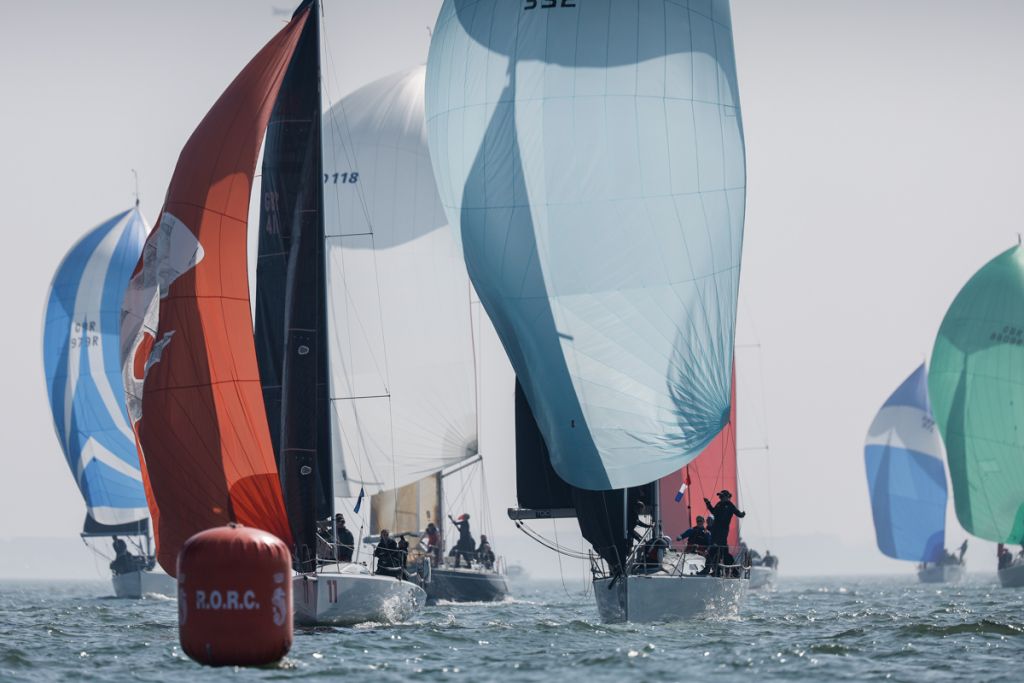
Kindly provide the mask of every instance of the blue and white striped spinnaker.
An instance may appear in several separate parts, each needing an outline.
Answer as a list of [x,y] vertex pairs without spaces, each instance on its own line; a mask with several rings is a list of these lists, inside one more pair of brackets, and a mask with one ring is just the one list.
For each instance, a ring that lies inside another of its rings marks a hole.
[[947,486],[941,439],[933,418],[928,398],[926,369],[923,363],[899,387],[889,398],[878,413],[869,430],[865,447],[865,458],[870,496],[878,546],[885,555],[898,559],[928,562],[939,561],[944,551]]
[[137,207],[112,218],[90,231],[68,252],[54,276],[48,296],[43,341],[43,357],[48,393],[56,434],[87,507],[86,532],[93,532],[109,527],[113,531],[149,517],[134,435],[127,418],[119,355],[119,330],[121,309],[128,282],[141,253],[149,227]]
[[574,486],[598,491],[646,484],[679,469],[699,454],[729,420],[731,373],[745,206],[745,158],[728,0],[578,0],[574,3],[521,0],[445,0],[435,27],[428,60],[426,94],[428,140],[442,202],[457,233],[472,282],[503,343],[560,476]]

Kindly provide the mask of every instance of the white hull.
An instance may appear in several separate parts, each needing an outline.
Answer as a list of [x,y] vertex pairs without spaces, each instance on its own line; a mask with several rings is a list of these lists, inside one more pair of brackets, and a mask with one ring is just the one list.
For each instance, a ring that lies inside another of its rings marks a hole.
[[353,625],[366,622],[393,623],[404,621],[422,608],[426,600],[426,592],[414,583],[390,577],[370,574],[366,568],[353,563],[326,566],[318,573],[293,576],[293,599],[296,625]]
[[1002,587],[1024,587],[1024,563],[1017,563],[998,571],[999,580]]
[[918,578],[921,583],[958,583],[963,579],[965,572],[965,566],[962,564],[950,564],[948,565],[935,565],[922,569],[918,569]]
[[778,572],[777,568],[771,567],[755,566],[750,568],[750,578],[749,589],[770,589],[774,587]]
[[112,575],[112,581],[116,597],[123,598],[137,599],[156,594],[174,598],[177,594],[177,581],[162,571],[136,571],[123,574]]
[[595,596],[601,620],[607,623],[631,622],[638,623],[678,621],[703,616],[733,616],[737,614],[748,587],[749,579],[702,576],[676,576],[660,573],[653,575],[633,575],[613,582],[610,578],[596,579],[593,584]]

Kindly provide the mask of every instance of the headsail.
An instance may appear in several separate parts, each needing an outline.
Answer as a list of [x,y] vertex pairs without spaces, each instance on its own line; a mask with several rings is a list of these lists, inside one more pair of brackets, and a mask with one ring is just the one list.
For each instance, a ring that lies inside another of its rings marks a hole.
[[697,456],[727,423],[745,198],[745,165],[728,1],[701,2],[592,0],[547,5],[489,0],[445,0],[435,29],[427,68],[427,121],[431,152],[443,204],[457,232],[472,281],[510,357],[560,476],[577,487],[602,490],[646,484],[677,470]]
[[474,339],[469,278],[439,200],[427,148],[423,107],[424,67],[417,67],[374,82],[345,97],[324,116],[324,167],[331,382],[337,496],[367,494],[407,486],[477,453],[477,428]]
[[253,339],[247,272],[246,232],[251,187],[259,150],[275,99],[308,16],[308,9],[297,16],[268,43],[239,74],[199,125],[180,155],[158,225],[148,239],[125,299],[121,335],[121,357],[130,418],[135,425],[158,546],[158,558],[165,571],[175,576],[177,552],[187,538],[198,531],[233,521],[269,531],[287,542],[291,540],[267,424]]
[[[736,376],[734,370],[730,417],[729,422],[697,458],[681,470],[660,479],[660,518],[667,534],[673,538],[690,525],[697,515],[705,516],[709,514],[703,499],[708,498],[714,505],[717,501],[716,493],[727,488],[735,497],[738,492],[736,397]],[[737,518],[732,520],[727,542],[733,549],[739,545],[741,519]],[[687,487],[680,500],[675,500],[684,483]],[[742,507],[741,501],[735,500]]]
[[886,555],[898,559],[928,562],[938,561],[944,554],[947,490],[941,443],[928,402],[926,369],[923,364],[900,385],[883,406],[870,426],[865,447],[865,460],[878,548]]
[[935,340],[928,383],[932,408],[946,447],[957,515],[962,526],[973,535],[995,542],[1024,543],[1024,412],[1024,301],[1024,250],[1019,244],[991,260],[966,283],[948,310]]
[[87,516],[82,532],[91,535],[144,532],[148,513],[134,436],[126,411],[118,349],[119,320],[124,293],[150,228],[137,208],[114,216],[89,232],[67,253],[52,281],[48,297],[43,338],[43,360],[50,405],[59,442],[87,506]]

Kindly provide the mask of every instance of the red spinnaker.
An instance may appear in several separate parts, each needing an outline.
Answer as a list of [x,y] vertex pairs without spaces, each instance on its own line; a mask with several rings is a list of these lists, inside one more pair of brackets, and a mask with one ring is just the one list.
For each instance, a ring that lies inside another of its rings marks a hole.
[[[659,481],[660,511],[664,531],[673,538],[690,526],[697,515],[707,516],[708,512],[703,499],[708,497],[714,505],[718,500],[715,494],[723,489],[728,489],[733,495],[733,501],[742,510],[742,505],[737,494],[737,460],[736,439],[737,411],[736,392],[736,374],[734,368],[732,380],[730,415],[729,422],[698,457],[680,471],[666,476]],[[739,519],[733,519],[727,541],[732,548],[739,545]],[[675,498],[689,471],[690,483],[682,500],[676,503]],[[687,513],[690,505],[692,518]]]
[[308,9],[297,16],[260,51],[229,86],[196,129],[180,155],[157,227],[150,236],[126,297],[122,334],[122,351],[129,408],[135,427],[161,567],[176,576],[176,558],[185,541],[197,532],[233,521],[267,531],[292,544],[265,412],[253,338],[247,270],[247,221],[252,184],[259,151],[277,95],[308,16]]

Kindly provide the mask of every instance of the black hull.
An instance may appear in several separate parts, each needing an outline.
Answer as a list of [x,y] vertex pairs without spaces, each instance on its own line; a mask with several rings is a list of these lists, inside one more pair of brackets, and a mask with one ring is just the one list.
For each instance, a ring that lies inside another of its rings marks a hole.
[[434,568],[431,573],[430,581],[426,588],[428,602],[434,603],[440,600],[456,602],[492,602],[504,600],[508,594],[508,585],[505,576],[494,572],[482,572],[473,570],[440,569]]

